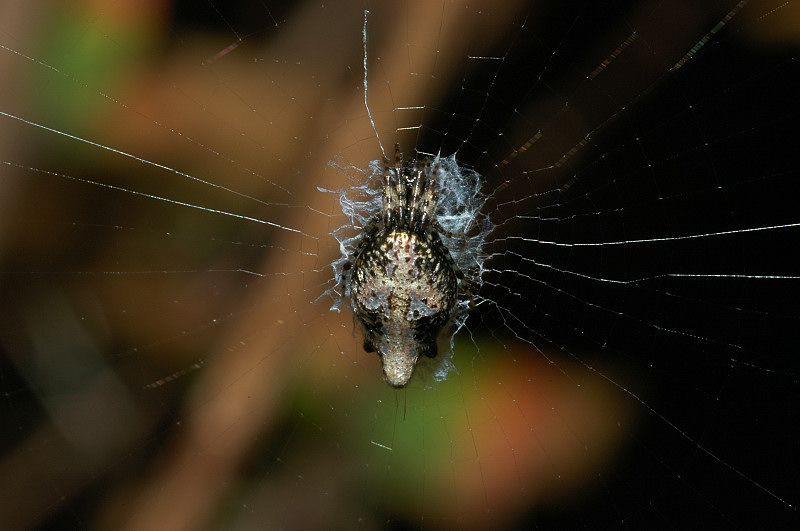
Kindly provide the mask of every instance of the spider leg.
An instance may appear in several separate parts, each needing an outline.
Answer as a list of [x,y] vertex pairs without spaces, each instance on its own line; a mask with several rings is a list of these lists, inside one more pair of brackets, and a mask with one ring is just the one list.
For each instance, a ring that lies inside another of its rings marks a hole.
[[395,144],[395,169],[397,173],[398,177],[400,175],[401,163],[401,157],[400,146],[399,142]]

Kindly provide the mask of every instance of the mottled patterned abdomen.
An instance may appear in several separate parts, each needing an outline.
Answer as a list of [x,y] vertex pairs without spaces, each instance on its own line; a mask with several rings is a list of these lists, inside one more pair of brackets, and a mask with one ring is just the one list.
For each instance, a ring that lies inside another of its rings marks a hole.
[[419,234],[402,230],[383,229],[367,237],[353,264],[351,275],[351,298],[353,307],[365,330],[365,349],[378,352],[381,357],[385,380],[394,387],[404,387],[410,380],[419,355],[436,356],[436,337],[450,319],[457,300],[458,281],[451,258],[435,232]]

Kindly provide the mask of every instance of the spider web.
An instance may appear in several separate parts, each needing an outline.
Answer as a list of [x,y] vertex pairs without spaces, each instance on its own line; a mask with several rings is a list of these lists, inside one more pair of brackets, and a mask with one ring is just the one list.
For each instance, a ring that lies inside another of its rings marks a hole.
[[[800,277],[791,255],[800,222],[793,200],[798,188],[792,141],[798,109],[791,79],[796,73],[796,2],[595,2],[433,3],[249,2],[192,4],[159,2],[47,3],[5,8],[0,21],[0,203],[0,326],[3,454],[0,467],[0,519],[10,527],[238,528],[427,528],[782,527],[797,519],[797,327]],[[483,176],[493,230],[476,305],[455,338],[452,372],[439,383],[436,360],[422,367],[405,391],[392,390],[381,381],[379,359],[364,352],[350,314],[329,311],[339,243],[329,234],[347,221],[332,191],[361,184],[334,166],[366,169],[397,141],[405,153],[451,155]]]

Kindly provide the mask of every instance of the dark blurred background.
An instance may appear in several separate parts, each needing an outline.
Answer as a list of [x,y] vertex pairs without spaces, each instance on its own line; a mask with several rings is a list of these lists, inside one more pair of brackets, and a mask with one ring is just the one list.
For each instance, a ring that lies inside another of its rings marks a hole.
[[[169,2],[39,2],[0,7],[0,349],[0,519],[10,528],[578,528],[788,527],[797,515],[797,309],[795,162],[797,7],[794,2],[561,2],[459,3]],[[353,184],[327,163],[338,157],[359,168],[382,155],[363,104],[363,9],[368,9],[370,107],[384,148],[451,153],[486,176],[491,218],[498,225],[477,306],[457,341],[454,373],[440,383],[426,367],[408,390],[396,392],[380,381],[378,360],[364,353],[348,313],[327,312],[337,245],[329,233],[344,222],[334,194],[319,193]],[[680,59],[707,35],[710,39],[685,63]]]

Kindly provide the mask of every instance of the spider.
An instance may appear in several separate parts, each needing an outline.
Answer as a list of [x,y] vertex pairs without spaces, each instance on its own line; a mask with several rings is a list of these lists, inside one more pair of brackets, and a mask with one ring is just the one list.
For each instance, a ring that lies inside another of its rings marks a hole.
[[344,266],[345,281],[349,284],[349,297],[355,316],[361,322],[364,332],[364,349],[368,352],[377,352],[381,359],[384,377],[391,387],[402,388],[408,384],[420,356],[435,357],[437,353],[437,336],[450,321],[460,300],[469,295],[462,273],[439,235],[443,230],[437,219],[439,192],[436,185],[441,164],[432,165],[431,160],[404,160],[396,143],[394,166],[384,156],[382,207],[366,224],[360,242]]

